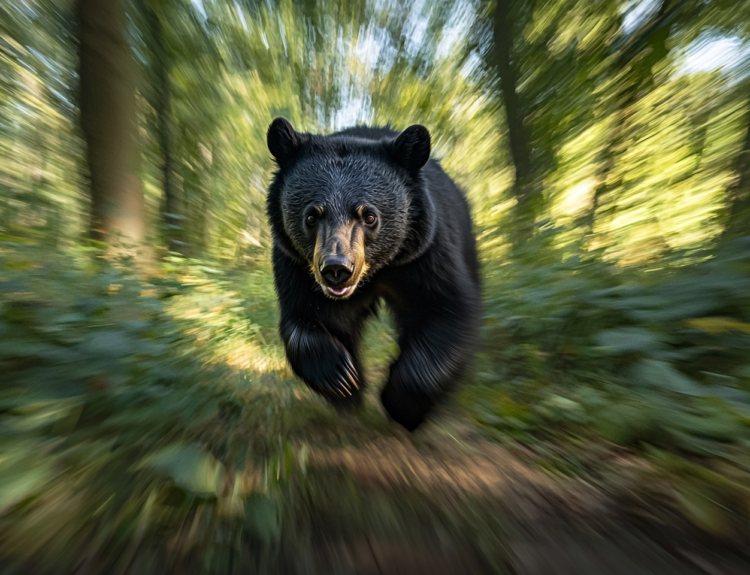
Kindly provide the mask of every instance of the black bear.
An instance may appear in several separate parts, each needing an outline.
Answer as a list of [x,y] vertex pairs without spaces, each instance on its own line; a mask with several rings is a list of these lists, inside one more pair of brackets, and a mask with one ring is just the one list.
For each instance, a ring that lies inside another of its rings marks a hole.
[[340,408],[360,404],[363,386],[359,345],[365,319],[374,314],[381,298],[389,307],[395,319],[400,351],[398,359],[390,366],[388,380],[381,393],[382,404],[392,419],[411,431],[419,426],[439,399],[449,391],[466,370],[477,341],[480,316],[479,266],[468,204],[461,192],[435,161],[429,159],[432,144],[427,128],[415,124],[399,134],[387,128],[359,127],[324,136],[296,132],[287,120],[278,117],[268,128],[267,144],[278,166],[269,188],[267,207],[273,238],[273,264],[275,284],[280,304],[280,332],[291,368],[308,386]]

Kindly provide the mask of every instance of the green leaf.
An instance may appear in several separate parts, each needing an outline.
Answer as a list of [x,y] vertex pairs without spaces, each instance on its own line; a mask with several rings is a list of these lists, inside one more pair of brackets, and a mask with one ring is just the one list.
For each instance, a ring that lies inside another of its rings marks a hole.
[[677,393],[694,396],[706,396],[708,391],[696,383],[691,379],[680,372],[668,363],[663,361],[651,359],[641,359],[631,368],[630,377],[631,381],[636,384],[642,386],[668,390]]
[[84,350],[94,356],[117,357],[122,357],[131,353],[132,343],[130,339],[122,332],[110,330],[95,332],[89,340],[81,346]]
[[216,497],[222,489],[225,474],[223,465],[210,454],[206,452],[196,445],[186,445],[178,444],[166,448],[149,457],[143,465],[173,480],[178,487],[191,494],[204,497]]
[[681,429],[684,433],[716,441],[725,442],[735,441],[745,436],[745,427],[740,418],[724,405],[721,409],[704,410],[701,416],[686,412],[675,412],[671,417],[674,427]]
[[596,339],[597,344],[606,348],[611,353],[618,354],[636,352],[646,352],[662,348],[662,343],[656,334],[646,329],[635,327],[624,327],[616,329],[605,330],[597,334]]
[[540,407],[548,413],[548,417],[556,421],[568,421],[581,424],[586,423],[586,416],[585,411],[580,404],[567,398],[553,394],[544,401]]
[[19,443],[8,447],[0,453],[0,514],[13,505],[41,490],[46,483],[50,480],[53,474],[51,461],[43,459],[38,456],[39,445],[27,443]]
[[685,513],[692,522],[699,527],[704,530],[715,535],[726,535],[729,530],[729,519],[727,511],[705,495],[701,490],[694,488],[684,488],[675,492],[676,499]]
[[598,413],[595,425],[598,432],[608,440],[619,445],[630,445],[639,441],[653,442],[661,436],[661,428],[658,421],[653,417],[653,413],[646,406],[629,403],[620,403],[612,406]]
[[278,503],[273,499],[261,493],[254,493],[245,501],[245,525],[248,530],[259,539],[266,542],[277,541],[281,535],[281,515]]
[[85,321],[87,319],[85,315],[81,313],[67,313],[62,315],[58,316],[54,319],[54,323],[64,324],[69,323],[76,323]]
[[16,293],[27,292],[31,291],[26,285],[17,281],[7,280],[5,281],[0,281],[0,292],[12,293]]

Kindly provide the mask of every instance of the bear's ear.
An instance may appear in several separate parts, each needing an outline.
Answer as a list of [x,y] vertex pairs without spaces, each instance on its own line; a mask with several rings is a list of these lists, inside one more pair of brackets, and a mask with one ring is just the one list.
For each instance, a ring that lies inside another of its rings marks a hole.
[[296,132],[290,123],[284,118],[279,118],[275,119],[269,126],[267,134],[267,144],[271,153],[280,165],[285,163],[292,159],[298,151],[302,142],[302,135]]
[[423,125],[412,125],[402,132],[391,145],[389,151],[391,156],[397,164],[410,171],[416,171],[423,167],[429,158],[431,149],[431,141],[429,131]]

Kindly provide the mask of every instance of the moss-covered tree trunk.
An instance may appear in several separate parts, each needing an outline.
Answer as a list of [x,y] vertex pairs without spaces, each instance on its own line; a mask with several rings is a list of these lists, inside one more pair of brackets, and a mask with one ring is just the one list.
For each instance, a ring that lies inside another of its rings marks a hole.
[[139,154],[135,93],[136,69],[126,35],[127,22],[123,0],[77,0],[78,23],[81,127],[86,141],[91,191],[91,237],[105,241],[111,246],[142,244],[146,234],[146,221],[143,191],[138,172]]

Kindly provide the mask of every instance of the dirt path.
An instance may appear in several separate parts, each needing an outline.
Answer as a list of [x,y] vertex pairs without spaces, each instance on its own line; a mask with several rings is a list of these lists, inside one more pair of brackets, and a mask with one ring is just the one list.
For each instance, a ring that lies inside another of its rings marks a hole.
[[[520,462],[501,447],[476,436],[468,426],[455,422],[441,426],[431,426],[423,434],[382,437],[343,448],[314,450],[309,464],[331,483],[331,472],[346,478],[342,487],[354,501],[352,510],[338,504],[335,492],[310,512],[321,519],[314,528],[320,530],[315,549],[315,572],[350,574],[455,574],[510,573],[522,575],[689,574],[750,574],[750,561],[700,534],[677,516],[671,525],[652,519],[640,519],[603,491],[578,479],[553,478]],[[346,524],[356,524],[358,528],[347,531]]]

